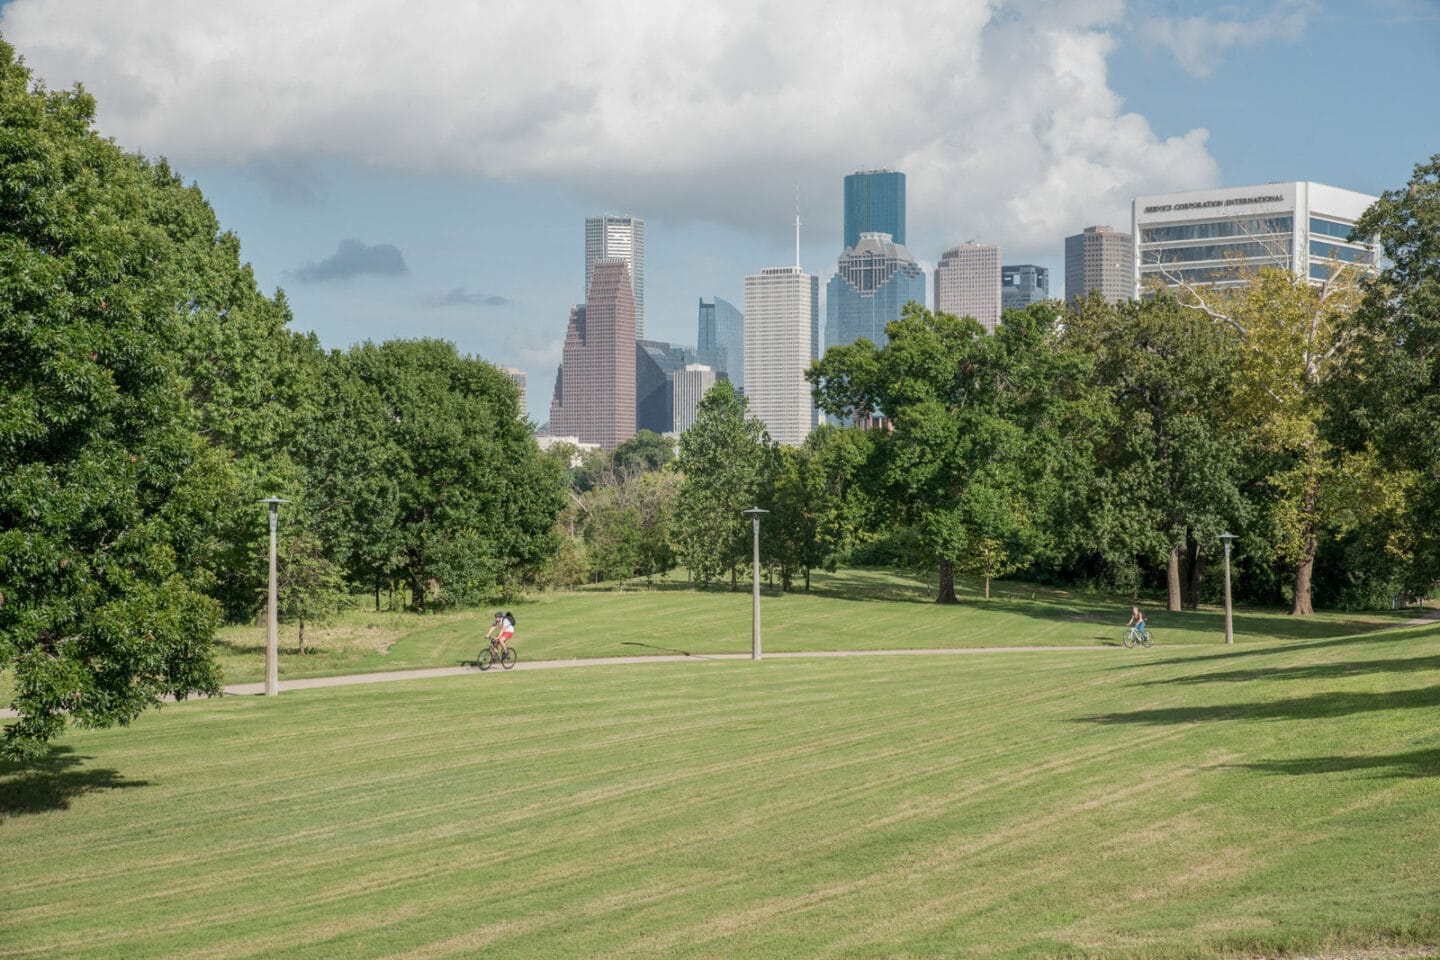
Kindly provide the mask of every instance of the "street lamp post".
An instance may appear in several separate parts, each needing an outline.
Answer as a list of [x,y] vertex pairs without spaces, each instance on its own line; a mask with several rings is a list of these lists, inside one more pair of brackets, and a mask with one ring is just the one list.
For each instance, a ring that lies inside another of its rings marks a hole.
[[1230,563],[1232,542],[1237,538],[1234,534],[1227,532],[1217,536],[1224,543],[1224,569],[1225,641],[1227,645],[1233,644],[1232,595],[1231,590],[1231,574]]
[[752,517],[753,547],[752,578],[752,659],[758,662],[761,658],[760,583],[759,577],[760,557],[759,541],[760,516],[770,511],[755,507],[741,512]]
[[278,695],[278,611],[277,541],[278,505],[291,501],[272,496],[257,502],[269,505],[269,554],[265,696],[274,696]]

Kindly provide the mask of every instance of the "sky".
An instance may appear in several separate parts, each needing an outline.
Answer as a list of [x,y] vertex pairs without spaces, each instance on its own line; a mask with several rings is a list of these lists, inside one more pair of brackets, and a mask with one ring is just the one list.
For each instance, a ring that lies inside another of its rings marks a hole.
[[1373,194],[1399,187],[1440,148],[1440,0],[1259,0],[1244,4],[1172,0],[819,0],[627,0],[310,0],[231,0],[224,4],[176,0],[0,0],[0,33],[50,89],[81,84],[98,99],[97,128],[129,151],[166,159],[205,193],[267,293],[284,289],[298,330],[313,330],[328,348],[397,337],[437,336],[478,357],[528,372],[530,418],[544,423],[571,304],[584,300],[584,217],[616,212],[646,219],[646,337],[694,345],[698,299],[720,296],[742,307],[744,276],[795,262],[795,207],[799,191],[802,267],[828,281],[842,246],[842,177],[859,169],[898,169],[908,176],[908,248],[928,272],[944,248],[966,241],[1000,243],[1003,262],[1050,266],[1053,295],[1063,294],[1063,238],[1095,223],[1127,230],[1135,194],[1306,179]]

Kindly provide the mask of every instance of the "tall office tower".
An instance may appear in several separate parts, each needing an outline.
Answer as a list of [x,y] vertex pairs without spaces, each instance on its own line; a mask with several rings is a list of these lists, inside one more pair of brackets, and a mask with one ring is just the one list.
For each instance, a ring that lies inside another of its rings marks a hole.
[[819,349],[818,278],[797,266],[765,268],[759,274],[745,277],[745,390],[750,413],[763,421],[773,440],[788,445],[800,445],[816,423],[810,386],[803,375]]
[[673,376],[695,360],[695,349],[656,341],[641,340],[636,342],[636,428],[663,434],[674,430],[674,393]]
[[585,271],[586,294],[587,298],[595,263],[607,259],[622,259],[629,265],[635,308],[635,322],[637,338],[644,338],[644,220],[633,216],[604,215],[586,219]]
[[529,420],[528,407],[527,388],[528,378],[526,372],[517,368],[509,367],[501,367],[501,371],[518,388],[518,411],[521,419]]
[[1336,270],[1357,267],[1369,273],[1379,269],[1379,249],[1374,243],[1351,242],[1348,237],[1355,222],[1377,197],[1313,182],[1281,182],[1268,184],[1136,197],[1132,205],[1134,271],[1131,280],[1141,291],[1154,284],[1175,285],[1179,283],[1231,286],[1241,282],[1239,274],[1265,266],[1278,266],[1319,285]]
[[608,452],[635,434],[636,345],[634,307],[627,262],[618,259],[596,261],[585,305],[572,308],[551,407],[549,434],[578,437],[581,442],[597,443]]
[[935,268],[935,310],[961,317],[968,316],[978,321],[989,331],[993,331],[1000,321],[1001,283],[1000,249],[998,245],[967,243],[945,250]]
[[1029,264],[1001,266],[1001,310],[1021,309],[1034,303],[1042,302],[1049,299],[1049,268]]
[[743,390],[744,378],[744,316],[740,311],[723,299],[717,297],[708,304],[702,297],[699,302],[697,349],[697,361],[711,368],[718,379],[726,379],[739,390]]
[[701,364],[687,364],[684,369],[675,373],[673,377],[674,395],[673,415],[674,419],[673,431],[678,434],[687,430],[694,424],[699,402],[716,381],[716,373],[709,366]]
[[1084,227],[1083,233],[1065,238],[1065,276],[1067,301],[1073,304],[1093,290],[1099,290],[1106,301],[1115,302],[1134,299],[1136,288],[1134,266],[1135,253],[1131,235],[1116,232],[1109,226]]
[[827,285],[825,348],[851,343],[863,337],[881,348],[888,342],[885,327],[888,322],[899,319],[902,308],[910,301],[925,305],[925,274],[906,249],[886,233],[861,233],[858,243],[843,252],[838,260],[837,272]]
[[862,233],[872,232],[889,234],[896,244],[904,246],[906,242],[906,185],[905,174],[886,170],[857,171],[844,178],[844,226],[843,249],[855,247]]

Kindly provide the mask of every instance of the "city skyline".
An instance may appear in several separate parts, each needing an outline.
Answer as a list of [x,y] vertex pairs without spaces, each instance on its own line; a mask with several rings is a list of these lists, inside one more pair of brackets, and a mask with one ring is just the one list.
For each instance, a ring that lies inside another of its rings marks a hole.
[[[1440,13],[1432,3],[1380,0],[1361,9],[1334,0],[1275,0],[1246,11],[1224,4],[1015,2],[954,4],[955,16],[931,37],[868,30],[862,5],[800,6],[770,24],[756,9],[709,3],[643,31],[597,4],[567,5],[560,36],[541,36],[547,3],[475,17],[458,10],[418,12],[372,0],[363,12],[322,5],[296,12],[268,2],[181,6],[159,0],[92,9],[83,19],[58,0],[0,1],[0,33],[52,89],[82,82],[97,99],[97,129],[129,150],[167,159],[182,178],[199,184],[267,292],[283,286],[300,330],[314,330],[327,347],[405,336],[438,336],[490,361],[529,373],[531,418],[542,423],[570,306],[584,301],[584,279],[572,239],[582,219],[617,210],[645,220],[645,337],[691,344],[697,296],[740,302],[744,276],[795,259],[795,192],[799,185],[802,268],[823,278],[833,274],[843,215],[842,178],[857,170],[890,169],[907,175],[907,246],[928,274],[943,250],[968,240],[999,244],[1005,262],[1037,264],[1062,277],[1064,239],[1095,223],[1127,230],[1131,197],[1272,181],[1313,181],[1372,195],[1398,187],[1431,153],[1440,110],[1425,94],[1440,77]],[[858,129],[848,108],[825,106],[829,91],[866,76],[876,101],[924,103],[924,121],[903,110]],[[1309,90],[1330,109],[1278,106],[1266,90]],[[1335,63],[1359,80],[1334,84]],[[1382,80],[1405,73],[1405,89]]]

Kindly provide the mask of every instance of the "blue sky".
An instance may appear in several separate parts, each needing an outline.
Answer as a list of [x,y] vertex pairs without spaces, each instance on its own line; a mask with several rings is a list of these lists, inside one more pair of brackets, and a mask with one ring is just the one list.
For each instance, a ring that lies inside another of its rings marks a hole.
[[186,0],[10,0],[0,5],[0,32],[52,88],[82,82],[99,99],[99,128],[128,149],[165,157],[202,187],[267,291],[284,288],[300,329],[315,330],[328,347],[398,336],[442,336],[466,351],[529,372],[531,417],[543,422],[570,304],[583,298],[583,217],[628,212],[647,219],[647,336],[693,344],[697,298],[719,295],[741,305],[744,275],[794,261],[794,192],[801,189],[802,265],[827,280],[840,251],[841,178],[855,169],[887,167],[908,173],[910,251],[929,268],[945,247],[968,240],[1001,243],[1003,261],[1047,264],[1059,294],[1064,236],[1092,223],[1128,224],[1129,198],[1137,193],[1306,178],[1371,193],[1403,185],[1413,166],[1440,150],[1440,0],[1265,0],[1251,5],[1130,0],[900,0],[881,6],[849,0],[695,0],[682,4],[569,0],[398,3],[391,0],[296,5],[278,0],[201,4]]

